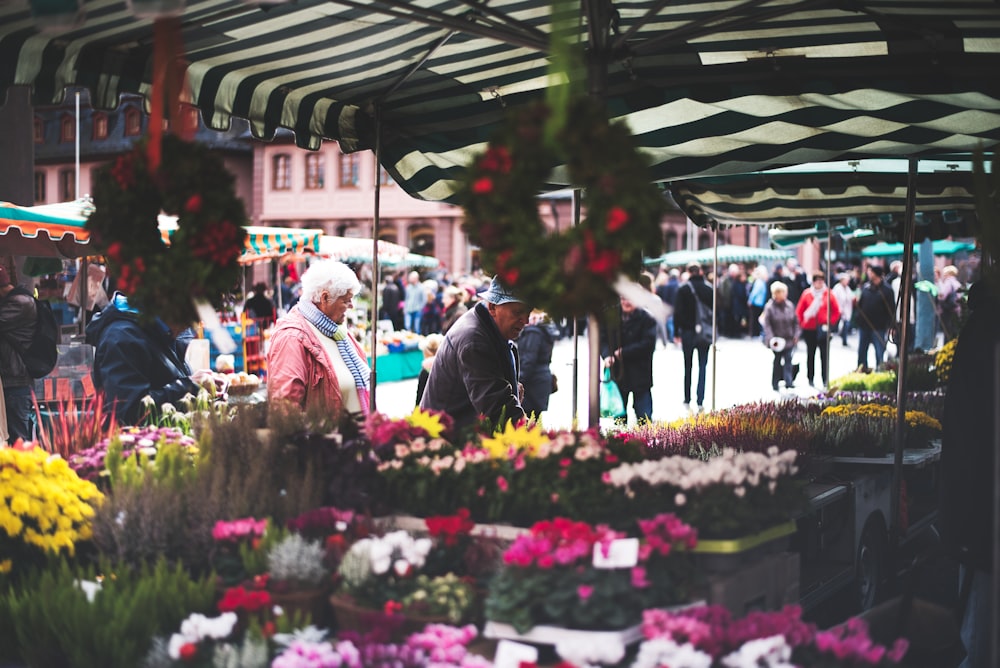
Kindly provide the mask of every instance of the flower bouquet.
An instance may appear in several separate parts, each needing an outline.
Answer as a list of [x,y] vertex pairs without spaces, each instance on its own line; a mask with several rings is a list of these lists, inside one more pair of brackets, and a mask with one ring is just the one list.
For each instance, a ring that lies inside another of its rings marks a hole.
[[423,572],[433,545],[430,538],[415,538],[406,531],[394,531],[385,535],[363,538],[352,545],[344,556],[338,570],[339,588],[331,599],[340,628],[366,629],[380,626],[390,634],[417,628],[431,621],[458,623],[469,615],[474,603],[474,592],[471,585],[453,574],[431,576]]
[[[640,537],[623,541],[625,534],[601,525],[595,526],[562,518],[536,523],[527,535],[520,536],[503,555],[504,566],[491,583],[486,605],[487,620],[511,625],[521,634],[537,626],[552,625],[575,629],[616,630],[639,624],[643,609],[686,602],[695,585],[693,557],[689,551],[697,542],[696,532],[672,514],[664,514],[639,523]],[[633,554],[613,558],[621,550]]]
[[604,481],[612,488],[622,493],[632,504],[629,511],[634,517],[651,513],[674,512],[685,522],[695,527],[701,539],[728,539],[752,534],[789,520],[807,501],[801,481],[795,479],[797,454],[793,449],[782,452],[774,446],[765,453],[741,452],[727,448],[718,456],[704,460],[683,456],[673,456],[636,463],[623,464],[605,474]]
[[865,621],[855,618],[829,631],[818,631],[815,626],[801,620],[801,608],[789,606],[778,612],[753,612],[740,619],[733,619],[727,609],[719,606],[704,606],[677,611],[649,610],[644,613],[642,631],[646,639],[640,646],[633,668],[664,668],[681,665],[703,668],[712,668],[808,666],[818,668],[876,668],[898,665],[906,653],[909,644],[903,639],[896,640],[889,649],[872,641]]

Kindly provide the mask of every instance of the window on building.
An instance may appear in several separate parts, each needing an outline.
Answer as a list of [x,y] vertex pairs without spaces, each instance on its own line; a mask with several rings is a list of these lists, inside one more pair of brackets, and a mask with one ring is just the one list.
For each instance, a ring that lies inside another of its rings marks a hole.
[[65,142],[71,142],[75,141],[75,120],[71,115],[62,116],[60,127],[60,141]]
[[59,193],[60,201],[70,201],[76,199],[75,186],[75,177],[74,170],[70,169],[63,169],[59,171]]
[[384,167],[380,166],[379,169],[379,182],[381,186],[385,186],[394,185],[394,180],[388,172]]
[[339,186],[345,188],[356,188],[359,184],[360,160],[358,154],[340,154],[340,163]]
[[665,238],[665,252],[673,252],[678,250],[678,237],[676,232],[672,231],[667,231]]
[[34,204],[41,204],[46,202],[46,173],[43,171],[36,171],[34,174]]
[[291,159],[289,154],[280,154],[274,156],[272,162],[272,190],[291,190]]
[[409,246],[412,251],[421,255],[434,256],[435,248],[435,239],[434,228],[429,225],[424,225],[410,229],[410,242]]
[[712,244],[710,236],[708,233],[701,233],[698,238],[698,249],[703,249],[711,247]]
[[39,144],[44,143],[44,123],[41,118],[36,117],[34,120],[33,135],[34,133],[34,143]]
[[124,134],[127,136],[138,136],[141,132],[141,112],[136,108],[130,107],[125,110],[124,115],[125,124],[124,129]]
[[108,119],[107,114],[99,112],[94,114],[93,119],[93,138],[96,140],[105,140],[108,136]]
[[305,189],[316,190],[323,189],[325,185],[325,164],[324,155],[320,153],[310,153],[305,156],[306,176]]

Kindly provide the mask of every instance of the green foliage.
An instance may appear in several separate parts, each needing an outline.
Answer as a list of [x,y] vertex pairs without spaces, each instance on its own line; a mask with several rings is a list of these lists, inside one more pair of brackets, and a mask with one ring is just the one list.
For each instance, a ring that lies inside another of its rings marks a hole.
[[[102,562],[99,567],[75,567],[64,561],[55,567],[40,571],[6,593],[0,606],[7,609],[22,659],[32,668],[50,668],[57,665],[72,668],[135,668],[146,653],[154,635],[172,633],[191,612],[211,612],[214,599],[213,577],[194,579],[180,566],[170,566],[162,559],[155,566],[136,569]],[[79,581],[100,582],[100,587],[90,603]]]
[[250,577],[266,573],[268,569],[268,555],[273,547],[284,540],[289,534],[288,530],[281,526],[277,526],[270,520],[264,534],[256,545],[244,543],[239,544],[239,557],[246,575]]
[[454,574],[450,573],[445,575],[432,578],[424,574],[418,575],[412,592],[405,596],[401,602],[407,612],[430,617],[446,617],[451,624],[459,624],[468,618],[475,601],[475,593],[471,585]]

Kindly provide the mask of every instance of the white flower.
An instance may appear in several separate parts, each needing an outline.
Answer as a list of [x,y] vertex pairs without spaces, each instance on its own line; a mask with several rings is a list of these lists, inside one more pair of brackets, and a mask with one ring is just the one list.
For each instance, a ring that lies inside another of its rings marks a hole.
[[643,642],[640,647],[632,668],[659,668],[666,665],[672,668],[711,668],[713,660],[711,656],[694,648],[690,643],[679,645],[668,639],[660,638]]
[[594,665],[611,665],[618,664],[623,659],[625,652],[625,645],[619,641],[584,640],[578,639],[560,641],[556,646],[556,652],[564,660],[577,666]]
[[101,583],[92,581],[78,580],[76,582],[77,587],[83,591],[87,599],[88,603],[93,603],[95,597],[98,592],[101,591],[102,587]]
[[155,407],[155,401],[152,396],[146,394],[141,400],[141,405],[145,408],[151,408]]
[[410,567],[410,565],[405,559],[399,559],[394,562],[393,567],[394,570],[398,576],[402,577],[406,575]]
[[180,648],[189,643],[196,644],[205,638],[220,639],[228,637],[232,632],[237,620],[236,612],[226,612],[217,617],[209,618],[199,613],[194,613],[182,622],[180,632],[172,634],[168,644],[168,653],[171,658],[176,660],[180,659]]
[[685,505],[687,500],[685,494],[678,492],[675,496],[674,502],[676,506],[680,507]]
[[791,661],[792,648],[788,645],[783,635],[777,635],[770,637],[757,639],[746,642],[736,651],[723,658],[721,663],[727,668],[795,668]]
[[177,409],[170,403],[163,403],[160,408],[160,411],[165,415],[171,415],[177,412]]

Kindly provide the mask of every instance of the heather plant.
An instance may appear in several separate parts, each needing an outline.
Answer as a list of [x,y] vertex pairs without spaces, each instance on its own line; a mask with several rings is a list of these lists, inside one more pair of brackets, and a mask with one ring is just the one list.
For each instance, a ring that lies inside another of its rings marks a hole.
[[643,423],[619,435],[642,440],[650,457],[677,455],[703,456],[706,452],[720,451],[726,448],[748,452],[763,452],[773,446],[783,450],[809,451],[813,435],[799,424],[800,417],[810,409],[793,400],[777,403],[754,403],[685,418],[669,423]]
[[30,666],[59,666],[87,668],[95,666],[139,666],[155,635],[171,632],[192,611],[207,612],[211,610],[215,585],[210,577],[193,578],[180,566],[170,566],[162,560],[154,566],[135,568],[103,561],[97,566],[81,567],[63,561],[57,566],[32,575],[0,597],[0,605],[8,609],[21,659]]
[[294,590],[320,587],[329,573],[324,565],[325,551],[320,541],[311,541],[298,534],[291,533],[270,548],[267,555],[269,579],[269,586],[275,590]]
[[[892,450],[895,443],[896,419],[896,408],[890,404],[867,403],[841,403],[827,407],[811,424],[817,435],[820,452],[845,455],[858,454],[882,455]],[[940,438],[941,426],[939,421],[920,411],[910,410],[905,412],[906,433],[905,437],[908,447],[927,447],[932,439]]]
[[105,482],[109,474],[106,463],[109,447],[122,459],[127,459],[140,453],[152,461],[160,449],[168,444],[176,444],[193,459],[198,453],[197,441],[194,437],[184,434],[180,429],[165,427],[125,427],[106,436],[92,446],[78,451],[67,458],[71,467],[82,478],[97,483]]

